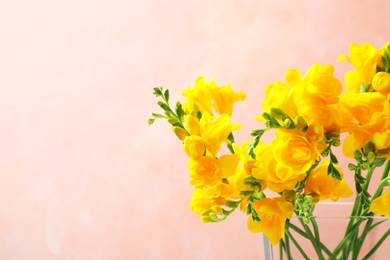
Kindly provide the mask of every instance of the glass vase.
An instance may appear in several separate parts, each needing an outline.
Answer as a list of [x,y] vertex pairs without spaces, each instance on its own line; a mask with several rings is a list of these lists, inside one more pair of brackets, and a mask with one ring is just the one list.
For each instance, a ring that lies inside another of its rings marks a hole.
[[304,224],[304,220],[295,216],[286,224],[285,235],[278,245],[272,248],[268,241],[264,236],[264,259],[269,260],[292,259],[372,259],[383,259],[388,253],[390,249],[390,217],[386,217],[374,215],[366,216],[350,216],[353,204],[344,202],[331,203],[318,203],[313,213],[314,217],[310,218],[307,224]]

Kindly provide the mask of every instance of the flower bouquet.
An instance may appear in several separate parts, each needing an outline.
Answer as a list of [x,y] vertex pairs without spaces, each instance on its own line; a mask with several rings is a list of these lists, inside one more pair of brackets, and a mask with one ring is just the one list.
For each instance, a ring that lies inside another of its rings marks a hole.
[[[245,93],[233,91],[231,85],[218,87],[214,80],[208,81],[202,77],[197,78],[194,84],[183,91],[184,101],[171,106],[169,102],[169,91],[160,87],[154,88],[154,94],[161,99],[158,103],[164,113],[153,113],[149,125],[157,118],[166,119],[172,126],[173,132],[182,142],[182,148],[189,158],[188,164],[190,183],[194,188],[189,207],[199,215],[203,223],[224,221],[237,207],[248,215],[247,228],[253,232],[263,232],[273,246],[279,245],[280,255],[292,260],[292,247],[302,255],[298,259],[311,259],[296,238],[306,239],[311,244],[318,259],[369,259],[390,235],[390,228],[381,228],[387,219],[379,216],[390,216],[390,188],[386,189],[390,179],[390,43],[379,49],[367,43],[359,45],[352,43],[348,56],[339,56],[338,61],[349,61],[355,69],[345,74],[345,92],[342,84],[334,75],[333,65],[313,64],[303,76],[298,70],[288,70],[284,76],[284,82],[278,81],[266,87],[261,114],[256,118],[261,128],[251,131],[252,141],[236,144],[233,134],[241,125],[230,123],[234,103],[245,99]],[[316,204],[327,200],[332,202],[355,195],[354,200],[344,235],[335,248],[330,248],[322,242],[315,212]],[[338,165],[338,157],[334,150],[340,146],[345,157],[353,159],[344,172]],[[365,253],[361,250],[368,234],[374,230],[381,235]],[[378,183],[371,180],[377,168],[383,172]],[[344,178],[346,174],[354,176],[354,186],[350,187]],[[265,144],[261,139],[265,133],[272,136],[272,140]],[[223,143],[227,145],[227,149],[220,149]]]

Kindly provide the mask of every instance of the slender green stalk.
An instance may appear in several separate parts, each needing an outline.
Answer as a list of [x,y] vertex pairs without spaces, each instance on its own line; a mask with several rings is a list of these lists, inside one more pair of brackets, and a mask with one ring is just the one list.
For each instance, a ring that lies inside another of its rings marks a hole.
[[289,237],[292,241],[301,254],[306,260],[310,260],[311,259],[307,256],[302,248],[296,240],[292,235],[288,229],[286,229],[286,233],[287,237]]
[[[290,247],[289,237],[287,236],[285,236],[285,249],[286,255],[288,260],[291,260],[292,258],[291,254]],[[287,232],[287,229],[286,230]]]
[[299,228],[295,225],[290,222],[289,224],[291,229],[292,228],[295,232],[296,232],[302,236],[307,239],[309,239],[305,232]]
[[309,227],[305,224],[301,218],[298,218],[301,224],[305,230],[306,233],[316,252],[319,260],[325,260],[325,259],[322,253],[321,247],[319,242],[312,233],[312,232]]
[[318,226],[316,221],[314,217],[310,219],[311,223],[313,227],[314,233],[314,235],[317,241],[320,241],[320,236]]
[[[349,232],[345,235],[343,239],[337,246],[333,251],[332,254],[329,259],[336,259],[337,256],[344,247],[346,243],[351,241],[351,237],[358,231],[358,227],[363,220],[361,219],[359,219],[351,228],[350,232]],[[344,254],[342,259],[347,259],[349,258],[344,258]]]
[[283,260],[283,251],[285,247],[283,239],[281,239],[279,243],[279,252],[280,260]]
[[380,246],[386,239],[390,234],[390,227],[379,240],[375,245],[362,259],[365,260],[370,258],[376,251]]
[[382,192],[384,187],[387,185],[388,185],[388,180],[387,180],[389,176],[390,168],[390,160],[387,160],[385,166],[384,171],[383,169],[382,175],[380,181],[380,182],[376,191],[372,197],[372,201],[373,200],[380,196]]
[[372,176],[372,175],[374,171],[377,168],[374,164],[368,171],[366,175],[366,182],[363,187],[363,189],[367,190],[371,180]]
[[[357,244],[356,249],[353,253],[353,258],[351,259],[357,259],[358,255],[359,254],[355,252],[359,252],[364,242],[366,237],[368,234],[372,229],[372,226],[374,219],[370,217],[366,223],[361,235],[357,241],[356,244]],[[386,180],[387,180],[390,170],[390,161],[387,161],[381,177],[380,182],[377,189],[372,198],[372,200],[380,196],[383,190],[384,186],[388,185]],[[369,217],[374,216],[374,213],[368,213],[368,210],[366,210],[364,215]],[[368,187],[369,186],[365,187],[367,189]]]
[[[308,239],[310,238],[306,235],[305,231],[302,230],[298,227],[290,222],[289,225],[289,227],[306,239],[310,240]],[[321,241],[320,243],[321,248],[329,257],[332,253]]]
[[345,237],[350,237],[350,240],[342,241],[340,242],[339,246],[341,246],[343,259],[348,259],[348,257],[351,251],[351,247],[353,243],[353,241],[357,239],[358,232],[353,232],[354,229],[357,228],[355,221],[356,220],[355,216],[359,215],[361,210],[361,195],[357,195],[353,204],[353,208],[350,215],[351,217],[349,220],[344,236]]
[[371,225],[372,225],[374,219],[373,218],[369,218],[363,230],[361,236],[357,239],[359,240],[355,241],[356,245],[354,249],[355,249],[352,254],[352,259],[355,260],[356,260],[363,244],[367,235],[371,229]]

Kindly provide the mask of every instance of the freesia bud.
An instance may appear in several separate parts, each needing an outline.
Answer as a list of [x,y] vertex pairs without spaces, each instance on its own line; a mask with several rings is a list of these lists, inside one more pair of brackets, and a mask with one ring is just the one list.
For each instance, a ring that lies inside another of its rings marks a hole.
[[189,135],[188,134],[186,130],[180,127],[174,126],[172,129],[175,134],[180,140],[184,140],[185,137]]
[[390,92],[390,74],[385,72],[379,72],[377,73],[376,73],[372,81],[372,87],[378,92],[387,97]]

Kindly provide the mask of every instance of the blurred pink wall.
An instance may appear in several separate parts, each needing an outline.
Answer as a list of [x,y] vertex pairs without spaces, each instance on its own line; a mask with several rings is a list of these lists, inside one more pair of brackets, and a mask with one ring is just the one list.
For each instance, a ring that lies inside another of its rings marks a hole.
[[[286,69],[297,68],[304,71],[314,62],[335,64],[338,55],[347,54],[350,42],[370,42],[378,47],[389,40],[390,6],[387,1],[178,1],[73,0],[63,1],[35,0],[13,0],[0,3],[0,200],[0,259],[262,259],[261,236],[246,230],[246,215],[238,212],[221,224],[202,224],[188,206],[192,190],[181,145],[165,122],[157,121],[151,128],[146,125],[151,112],[159,111],[151,88],[158,86],[170,87],[172,100],[180,98],[181,91],[192,83],[197,76],[215,77],[220,85],[232,83],[234,88],[248,94],[247,101],[236,106],[234,121],[244,125],[236,138],[239,142],[249,139],[248,132],[258,126],[253,117],[259,114],[263,89],[269,83],[282,79]],[[349,66],[345,63],[334,65],[340,79]]]

